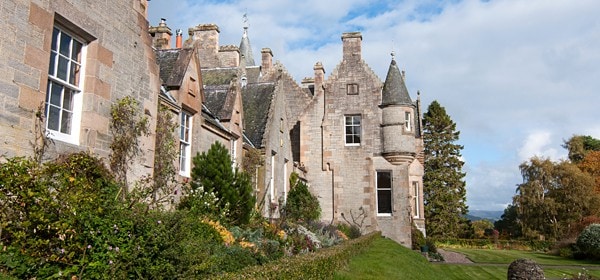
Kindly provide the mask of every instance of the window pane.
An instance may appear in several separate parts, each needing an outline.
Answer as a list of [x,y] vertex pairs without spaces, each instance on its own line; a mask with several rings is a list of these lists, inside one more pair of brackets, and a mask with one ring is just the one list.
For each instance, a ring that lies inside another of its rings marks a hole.
[[392,213],[391,194],[391,190],[378,190],[377,192],[378,206],[378,213]]
[[360,126],[361,124],[361,117],[359,116],[354,116],[353,119],[355,125]]
[[82,45],[81,43],[75,40],[73,40],[73,46],[71,55],[71,59],[78,62],[81,62],[80,53],[81,53]]
[[61,126],[60,130],[61,132],[66,134],[70,134],[71,130],[72,113],[71,113],[67,111],[63,111],[62,116],[61,122]]
[[69,89],[65,89],[64,94],[64,98],[62,108],[66,110],[72,111],[73,109],[73,96],[74,92],[73,91]]
[[51,75],[55,75],[55,66],[56,54],[55,52],[51,52],[50,58],[49,69],[48,74]]
[[57,74],[56,76],[61,79],[65,81],[67,81],[67,75],[69,60],[62,56],[59,56],[59,58]]
[[60,47],[59,45],[60,54],[65,55],[63,56],[69,57],[70,52],[69,51],[70,47],[71,37],[63,32],[61,32],[60,41]]
[[50,104],[60,107],[61,105],[62,89],[64,88],[60,85],[49,81],[50,85],[51,83],[50,99],[49,97],[50,103]]
[[360,142],[360,136],[356,135],[354,136],[353,137],[353,142],[351,143],[359,144]]
[[352,116],[347,116],[345,119],[345,124],[347,125],[351,125],[352,123]]
[[78,86],[79,82],[79,75],[80,65],[77,64],[72,62],[71,65],[70,77],[69,78],[69,83],[75,86]]
[[60,110],[59,108],[49,105],[48,104],[49,110],[47,120],[48,124],[47,126],[49,130],[59,131],[58,130],[59,126]]
[[57,50],[57,43],[59,31],[56,27],[55,29],[54,27],[52,37],[51,49],[55,51]]
[[391,173],[389,172],[377,172],[377,188],[380,189],[391,189]]

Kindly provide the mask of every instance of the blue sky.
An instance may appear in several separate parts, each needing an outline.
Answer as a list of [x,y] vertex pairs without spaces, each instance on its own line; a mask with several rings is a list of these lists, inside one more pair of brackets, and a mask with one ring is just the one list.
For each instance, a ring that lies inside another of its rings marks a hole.
[[314,63],[322,62],[328,75],[341,60],[342,50],[340,37],[343,32],[360,31],[363,36],[363,58],[382,80],[385,76],[393,49],[400,67],[406,71],[407,85],[413,99],[420,90],[424,108],[437,99],[455,122],[461,134],[459,143],[463,145],[467,188],[467,202],[471,210],[503,210],[512,200],[516,186],[522,181],[518,165],[533,156],[549,157],[556,160],[565,158],[566,152],[560,145],[575,133],[600,138],[600,16],[600,0],[554,0],[428,1],[416,0],[394,1],[332,0],[294,0],[188,1],[150,0],[149,23],[156,26],[163,17],[172,30],[183,29],[185,35],[189,27],[204,23],[216,23],[220,28],[220,45],[239,45],[243,29],[243,14],[247,13],[250,25],[249,34],[255,58],[260,58],[260,48],[271,47],[275,60],[281,61],[297,81],[312,75]]

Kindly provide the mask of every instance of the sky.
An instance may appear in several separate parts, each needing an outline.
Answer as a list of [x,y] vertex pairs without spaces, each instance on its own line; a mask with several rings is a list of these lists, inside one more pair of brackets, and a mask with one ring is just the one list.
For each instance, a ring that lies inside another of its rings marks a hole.
[[260,62],[260,49],[267,47],[271,49],[275,60],[280,61],[297,81],[312,76],[315,62],[323,62],[327,77],[341,60],[342,54],[341,36],[343,32],[361,31],[362,35],[362,57],[380,78],[385,79],[393,51],[399,66],[406,71],[406,82],[413,101],[420,90],[424,112],[432,101],[437,100],[456,124],[461,137],[457,143],[464,146],[462,152],[469,210],[503,210],[512,200],[517,186],[522,180],[518,166],[534,156],[558,160],[565,159],[567,152],[561,145],[573,135],[589,135],[600,139],[600,0],[543,0],[435,1],[425,0],[381,1],[349,0],[241,0],[237,1],[151,0],[148,13],[150,24],[156,26],[163,17],[171,30],[182,29],[185,41],[188,28],[205,23],[216,23],[220,29],[220,45],[239,45],[243,31],[245,13],[248,19],[249,36],[255,60]]

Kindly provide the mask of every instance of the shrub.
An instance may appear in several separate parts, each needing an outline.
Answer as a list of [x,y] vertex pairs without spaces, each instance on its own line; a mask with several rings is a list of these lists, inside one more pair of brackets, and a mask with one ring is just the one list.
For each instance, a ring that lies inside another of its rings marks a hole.
[[262,266],[254,266],[235,273],[227,273],[214,276],[214,279],[332,279],[335,271],[344,268],[348,263],[350,258],[368,249],[374,240],[381,237],[381,232],[374,232],[369,234],[333,247],[323,249],[314,253],[310,253],[277,260]]
[[354,225],[350,225],[346,223],[339,223],[337,226],[338,230],[345,234],[349,239],[354,239],[359,237],[362,235],[361,230],[358,226]]
[[600,224],[591,224],[583,230],[577,239],[577,245],[580,250],[584,254],[588,257],[594,259],[600,259]]
[[[225,209],[228,220],[223,222],[231,222],[234,224],[248,224],[255,202],[250,176],[244,172],[240,172],[236,167],[233,171],[230,155],[226,147],[216,141],[208,151],[197,155],[192,159],[193,163],[193,167],[191,171],[192,182],[191,183],[191,191],[188,196],[183,198],[180,208],[196,210],[197,211],[203,209],[204,197],[205,193],[214,193],[219,212]],[[201,212],[198,214],[206,214],[219,216],[219,213],[205,213]]]
[[284,206],[286,219],[287,218],[293,221],[310,221],[317,220],[321,214],[321,209],[317,197],[312,194],[308,189],[308,187],[304,182],[300,181],[297,173],[292,173],[290,177],[290,185],[291,189],[288,194],[286,206]]
[[426,240],[424,234],[413,224],[411,228],[411,246],[413,250],[419,250],[421,246],[426,245]]

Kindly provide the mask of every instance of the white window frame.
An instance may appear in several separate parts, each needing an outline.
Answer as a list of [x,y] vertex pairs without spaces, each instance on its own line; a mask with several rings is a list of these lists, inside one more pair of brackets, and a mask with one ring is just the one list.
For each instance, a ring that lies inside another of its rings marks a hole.
[[270,162],[271,167],[270,182],[270,201],[272,202],[276,202],[275,195],[275,185],[274,187],[275,181],[275,157],[276,153],[274,152],[272,152]]
[[182,110],[180,114],[180,128],[179,133],[180,139],[179,162],[179,175],[186,177],[190,177],[191,171],[191,148],[192,130],[193,118],[192,114]]
[[411,127],[412,121],[411,116],[412,116],[411,112],[407,112],[409,111],[405,112],[405,130],[407,131],[411,131],[412,129],[412,125]]
[[420,191],[419,182],[417,181],[412,181],[412,185],[414,193],[413,197],[414,205],[413,212],[414,210],[413,217],[416,218],[420,218],[420,198],[419,200],[420,195]]
[[237,168],[237,139],[231,139],[231,149],[230,155],[231,157],[232,167],[234,170],[236,166]]
[[[392,171],[382,170],[381,171],[377,171],[376,178],[376,199],[377,203],[376,208],[377,212],[377,216],[392,216],[393,208],[393,182]],[[379,193],[381,191],[385,191],[389,192],[389,196],[390,212],[380,212],[379,209],[379,204],[381,199]],[[379,176],[380,173],[385,173],[389,174],[389,188],[386,188],[380,187]]]
[[[344,115],[344,142],[346,146],[361,146],[362,122],[362,115]],[[352,137],[353,141],[349,142],[347,137]],[[348,132],[349,128],[353,132],[349,134]],[[356,143],[355,141],[357,136],[358,140]],[[347,122],[350,120],[350,123]],[[355,121],[358,120],[358,122]]]
[[[51,50],[49,63],[48,78],[45,105],[45,126],[48,137],[60,141],[76,145],[79,145],[79,141],[82,115],[83,93],[85,76],[87,45],[86,41],[60,27],[55,25],[53,28]],[[61,54],[62,41],[66,36],[70,37],[68,44],[68,55]],[[59,73],[59,65],[61,61],[66,63],[65,77],[61,77]],[[58,113],[58,118],[56,126],[52,125],[51,118],[51,110]],[[72,94],[70,107],[65,103],[65,93],[68,91]],[[73,47],[75,42],[80,44],[81,48],[78,54],[73,54]],[[63,115],[70,112],[71,116],[70,121]],[[69,131],[63,131],[64,125],[70,125]],[[52,97],[57,97],[52,93],[61,94],[58,99]],[[59,87],[62,88],[59,93],[55,89]],[[74,55],[79,55],[79,58],[73,58]]]

